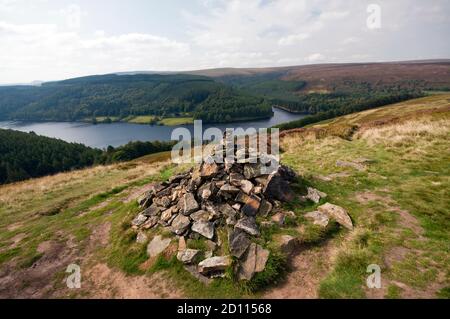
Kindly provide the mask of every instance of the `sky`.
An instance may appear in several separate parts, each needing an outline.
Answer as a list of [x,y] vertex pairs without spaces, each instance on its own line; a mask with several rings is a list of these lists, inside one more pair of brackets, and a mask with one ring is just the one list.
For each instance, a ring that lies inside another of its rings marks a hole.
[[77,0],[0,0],[0,84],[57,80],[86,75],[133,71],[178,71],[226,67],[262,67],[344,62],[368,62],[450,58],[450,0],[241,0]]

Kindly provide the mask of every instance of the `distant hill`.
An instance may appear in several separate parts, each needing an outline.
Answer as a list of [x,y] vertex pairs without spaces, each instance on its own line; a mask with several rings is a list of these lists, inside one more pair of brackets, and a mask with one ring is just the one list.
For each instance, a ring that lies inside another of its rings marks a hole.
[[[361,110],[363,105],[380,105],[419,96],[426,90],[437,90],[448,91],[450,87],[450,60],[429,60],[423,61],[372,63],[330,64],[265,68],[228,68],[181,72],[127,72],[118,74],[98,75],[44,83],[40,86],[0,86],[0,120],[81,121],[102,119],[106,123],[128,119],[139,116],[148,116],[150,123],[164,123],[163,118],[201,119],[206,122],[229,122],[241,120],[270,118],[273,114],[272,106],[299,113],[314,114],[350,107],[356,110]],[[344,114],[339,112],[332,116]]]
[[408,81],[425,88],[450,88],[450,59],[441,59],[439,60],[428,60],[370,63],[356,63],[322,64],[280,67],[258,68],[224,68],[190,71],[184,73],[188,74],[206,76],[215,78],[240,77],[245,77],[258,76],[278,73],[280,79],[291,81],[305,81],[309,84],[303,90],[332,90],[345,83],[358,82],[365,82],[376,85],[389,84],[396,84],[407,85]]
[[20,86],[0,87],[0,119],[63,121],[75,121],[98,116],[111,116],[123,118],[132,115],[153,115],[163,117],[180,117],[188,115],[210,122],[220,122],[238,120],[244,113],[247,118],[266,118],[273,115],[271,106],[264,102],[263,98],[241,93],[224,84],[207,77],[182,74],[165,75],[155,74],[119,75],[111,74],[77,78],[54,82],[43,83],[40,87],[28,86]]

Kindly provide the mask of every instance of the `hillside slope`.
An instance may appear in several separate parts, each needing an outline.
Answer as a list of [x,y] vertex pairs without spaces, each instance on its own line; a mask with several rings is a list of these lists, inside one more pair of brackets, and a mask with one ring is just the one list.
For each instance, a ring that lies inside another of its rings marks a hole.
[[43,83],[42,86],[22,86],[0,87],[0,119],[16,120],[61,121],[79,121],[99,117],[124,118],[142,115],[151,115],[161,117],[193,117],[202,119],[209,122],[214,121],[221,122],[226,120],[239,119],[244,113],[250,118],[267,118],[273,115],[271,107],[261,98],[233,91],[230,87],[206,77],[180,74],[166,75],[151,74],[121,75],[110,74],[83,77],[54,82]]
[[[333,228],[324,232],[304,217],[305,212],[313,211],[317,205],[296,201],[285,208],[295,212],[296,218],[273,234],[297,234],[303,244],[290,260],[287,275],[276,285],[254,294],[228,281],[218,281],[215,285],[204,286],[182,269],[172,267],[170,261],[149,269],[144,245],[135,242],[135,234],[129,231],[129,221],[135,216],[138,209],[135,199],[143,192],[150,181],[164,180],[182,168],[172,166],[167,160],[167,155],[155,155],[132,162],[62,174],[0,187],[0,297],[98,297],[102,298],[239,297],[249,296],[282,298],[317,297],[344,298],[418,298],[449,297],[450,284],[449,223],[450,202],[447,194],[450,186],[449,158],[450,140],[450,95],[437,95],[346,116],[308,128],[285,132],[282,141],[282,161],[295,169],[306,184],[328,193],[326,200],[346,208],[354,221],[355,229],[351,232]],[[82,270],[82,289],[70,290],[64,285],[65,269],[69,263],[78,263]],[[382,271],[382,289],[369,289],[365,287],[366,269],[369,264],[378,264]]]

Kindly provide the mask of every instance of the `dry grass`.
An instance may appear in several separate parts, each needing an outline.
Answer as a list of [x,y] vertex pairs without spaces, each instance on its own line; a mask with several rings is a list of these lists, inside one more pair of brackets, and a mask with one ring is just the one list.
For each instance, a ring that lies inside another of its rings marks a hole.
[[450,119],[435,120],[429,117],[430,118],[423,118],[420,120],[412,120],[402,123],[370,128],[356,133],[354,137],[357,138],[366,140],[370,145],[379,144],[387,146],[399,146],[402,144],[411,144],[416,142],[418,138],[424,139],[426,142],[438,138],[442,138],[449,137],[450,127]]

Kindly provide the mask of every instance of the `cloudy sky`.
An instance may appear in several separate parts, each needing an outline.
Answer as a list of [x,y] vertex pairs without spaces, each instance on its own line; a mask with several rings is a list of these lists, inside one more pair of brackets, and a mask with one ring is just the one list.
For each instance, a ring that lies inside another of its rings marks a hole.
[[0,0],[0,83],[19,83],[37,80],[53,80],[85,75],[138,70],[186,70],[221,67],[256,67],[293,65],[318,63],[450,58],[450,0],[275,0],[127,0]]

